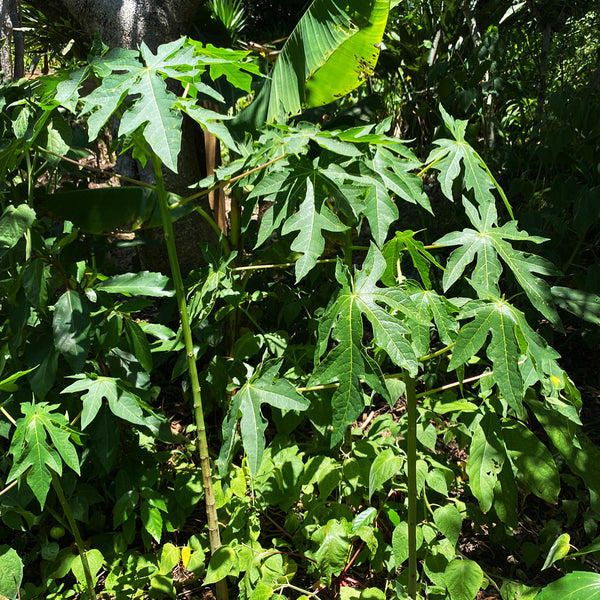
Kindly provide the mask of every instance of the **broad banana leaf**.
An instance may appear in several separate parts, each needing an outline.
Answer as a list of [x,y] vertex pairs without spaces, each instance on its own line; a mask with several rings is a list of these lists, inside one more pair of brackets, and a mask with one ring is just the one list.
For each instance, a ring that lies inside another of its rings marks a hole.
[[[130,186],[75,190],[56,193],[41,199],[35,204],[39,214],[44,214],[53,218],[70,221],[83,232],[94,234],[108,234],[120,228],[126,228],[132,231],[142,228],[156,227],[162,225],[157,193],[152,189]],[[172,210],[172,217],[174,221],[193,210],[192,202]],[[182,199],[174,194],[169,194],[169,202],[173,203]]]
[[283,121],[305,109],[325,105],[347,94],[361,84],[374,71],[390,9],[390,0],[314,0],[287,41],[277,59],[270,78],[265,83],[252,104],[240,113],[232,125],[236,129],[257,129],[267,122]]

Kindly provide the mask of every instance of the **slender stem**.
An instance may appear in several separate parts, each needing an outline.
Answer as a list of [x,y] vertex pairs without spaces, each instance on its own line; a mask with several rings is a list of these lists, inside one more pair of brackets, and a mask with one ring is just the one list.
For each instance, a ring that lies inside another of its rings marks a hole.
[[455,345],[455,343],[453,343],[437,351],[430,354],[424,356],[418,359],[420,362],[424,362],[431,359],[441,355],[451,350]]
[[408,551],[409,555],[408,574],[408,595],[412,600],[416,600],[417,582],[416,532],[417,487],[416,478],[416,464],[417,460],[416,445],[417,403],[415,391],[415,379],[407,375],[405,379],[408,428],[407,435],[407,460],[408,474],[407,482],[408,492],[407,496],[408,502]]
[[[197,366],[195,361],[192,335],[186,301],[183,281],[176,250],[173,226],[160,161],[156,155],[152,155],[152,161],[154,170],[164,232],[171,272],[175,287],[177,301],[188,364],[193,403],[193,409],[197,432],[197,445],[203,481],[207,517],[210,548],[212,555],[221,545],[219,527],[212,478],[209,454]],[[228,596],[226,582],[224,579],[217,583],[217,600],[227,600]]]
[[339,387],[339,383],[338,382],[334,382],[334,383],[320,385],[309,387],[301,388],[303,387],[296,388],[296,391],[299,392],[316,391],[319,391],[327,389],[333,389]]
[[16,427],[16,422],[13,418],[6,410],[4,407],[0,406],[0,412],[10,421],[12,425]]
[[344,258],[343,260],[345,265],[351,268],[353,264],[352,244],[353,234],[351,226],[344,234]]
[[475,154],[480,162],[480,166],[485,170],[499,194],[511,218],[514,219],[514,214],[512,208],[508,199],[502,188],[498,183],[488,167],[479,154],[476,151]]
[[455,382],[417,394],[416,397],[418,399],[432,395],[458,386],[476,381],[494,374],[493,371],[489,371],[480,375],[475,376],[459,381]]
[[3,489],[1,490],[0,491],[0,496],[4,495],[6,493],[16,485],[19,483],[19,479],[21,478],[17,478]]
[[[210,226],[220,239],[224,250],[227,256],[230,254],[230,249],[229,242],[216,222],[206,211],[199,206],[197,206],[193,209],[202,217],[203,217],[208,224]],[[174,206],[173,203],[170,207],[171,211]]]
[[83,169],[104,177],[114,177],[131,184],[151,189],[155,189],[154,185],[131,178],[119,174],[113,171],[109,171],[101,169],[84,164],[51,151],[39,146],[38,147],[39,150],[45,153],[77,166]]
[[265,334],[265,330],[261,327],[254,317],[250,314],[249,310],[244,307],[240,305],[239,304],[238,309],[239,310],[244,313],[251,322],[257,329],[260,333],[264,335]]
[[89,600],[96,600],[93,579],[89,564],[87,559],[86,548],[70,507],[67,501],[59,478],[55,472],[51,470],[52,476],[52,484],[75,539],[82,562],[82,565],[85,576]]
[[27,187],[28,203],[31,207],[33,204],[33,194],[35,181],[34,180],[34,176],[31,159],[29,151],[26,151],[25,154],[27,169]]
[[175,204],[171,205],[171,208],[176,208],[185,204],[191,201],[207,195],[211,192],[219,189],[246,177],[265,168],[286,157],[287,153],[282,155],[239,175],[225,181],[222,181],[202,191],[187,197]]
[[[242,272],[258,270],[263,270],[281,268],[287,268],[295,265],[297,261],[294,261],[285,263],[263,264],[259,264],[235,267],[229,269],[234,272]],[[329,259],[323,259],[315,261],[318,264],[324,264],[333,263],[337,262],[337,258],[333,258]]]
[[444,158],[444,156],[441,156],[427,165],[420,171],[417,174],[418,177],[420,177],[436,164]]

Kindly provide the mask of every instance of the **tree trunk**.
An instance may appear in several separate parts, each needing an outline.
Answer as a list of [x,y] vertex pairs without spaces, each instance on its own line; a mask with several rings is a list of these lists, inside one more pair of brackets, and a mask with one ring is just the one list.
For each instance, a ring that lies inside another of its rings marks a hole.
[[154,51],[159,44],[171,41],[188,32],[199,8],[206,0],[30,0],[40,11],[44,12],[66,10],[91,37],[98,34],[109,47],[137,48],[142,40]]
[[10,8],[10,17],[13,29],[14,58],[13,71],[13,79],[17,80],[24,77],[25,72],[24,65],[24,37],[22,29],[21,8],[19,0],[9,0]]
[[12,23],[10,17],[10,0],[0,0],[0,80],[5,79],[12,79],[13,73],[12,57],[11,53],[12,31]]

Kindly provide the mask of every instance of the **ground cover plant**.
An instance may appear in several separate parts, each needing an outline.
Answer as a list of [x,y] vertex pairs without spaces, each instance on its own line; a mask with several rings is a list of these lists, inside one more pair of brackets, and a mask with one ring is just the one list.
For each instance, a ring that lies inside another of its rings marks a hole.
[[[390,135],[391,119],[335,127],[335,118],[314,120],[302,110],[332,102],[364,81],[375,66],[390,4],[315,0],[284,48],[271,74],[245,109],[215,112],[201,103],[207,97],[223,104],[225,83],[247,94],[261,78],[249,54],[181,39],[156,49],[107,50],[98,43],[87,61],[35,80],[1,84],[0,255],[2,311],[1,396],[0,594],[8,598],[173,598],[204,594],[214,584],[217,597],[359,599],[589,598],[597,594],[598,450],[581,430],[581,397],[541,332],[562,327],[549,283],[560,271],[536,252],[546,241],[519,228],[511,201],[477,151],[466,140],[467,122],[453,117],[440,105],[434,108],[442,126],[429,153],[420,160],[407,142]],[[177,171],[184,115],[221,140],[229,160],[182,196],[166,188],[165,168]],[[113,151],[127,151],[153,171],[154,184],[123,180],[121,186],[91,185],[84,161],[112,128]],[[112,256],[125,245],[114,232],[160,226],[164,229],[170,272],[136,269],[119,272]],[[198,243],[198,267],[182,275],[172,222],[198,212],[218,234],[218,243]],[[195,201],[225,185],[230,204],[226,231]],[[523,521],[531,505],[555,512],[541,528]],[[464,543],[469,535],[494,549],[496,564]],[[433,232],[422,228],[432,215],[440,221]],[[175,93],[165,79],[182,84]]]

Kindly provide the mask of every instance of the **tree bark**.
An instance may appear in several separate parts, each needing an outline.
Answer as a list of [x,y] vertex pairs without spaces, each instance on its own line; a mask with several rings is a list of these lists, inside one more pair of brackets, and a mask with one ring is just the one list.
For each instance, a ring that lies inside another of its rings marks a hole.
[[12,33],[12,23],[10,17],[10,0],[0,0],[0,80],[5,79],[12,79],[13,73],[12,57],[11,53]]
[[25,72],[24,65],[24,37],[22,29],[21,8],[19,0],[9,0],[10,10],[10,17],[13,29],[14,60],[13,67],[13,79],[17,80],[24,77]]
[[159,44],[174,40],[187,32],[194,20],[198,10],[206,0],[30,0],[31,4],[44,13],[67,11],[91,37],[98,34],[109,47],[137,48],[142,40],[154,51]]

